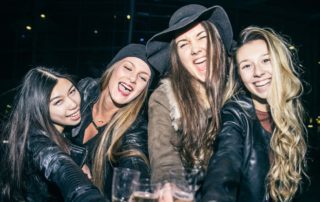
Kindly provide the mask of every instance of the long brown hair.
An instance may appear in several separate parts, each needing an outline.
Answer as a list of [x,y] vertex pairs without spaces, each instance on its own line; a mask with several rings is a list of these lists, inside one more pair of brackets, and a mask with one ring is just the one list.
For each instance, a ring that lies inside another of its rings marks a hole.
[[[96,151],[93,163],[93,181],[96,186],[103,192],[105,181],[105,170],[107,161],[112,163],[116,163],[119,158],[126,156],[137,156],[141,158],[149,165],[148,159],[145,154],[138,150],[130,149],[123,151],[119,151],[119,146],[121,145],[121,141],[126,132],[131,126],[137,118],[139,113],[142,108],[145,99],[147,95],[148,86],[147,85],[143,92],[139,95],[132,101],[123,107],[119,109],[108,124],[104,130],[96,147]],[[106,70],[102,76],[100,89],[103,90],[107,88],[112,74],[117,64],[117,63]]]
[[[208,161],[213,151],[213,143],[220,125],[220,117],[219,113],[223,103],[223,99],[226,77],[226,69],[227,61],[225,49],[221,40],[221,38],[215,26],[208,21],[202,21],[201,24],[207,33],[208,40],[207,41],[207,70],[205,83],[203,84],[206,92],[206,98],[209,104],[209,109],[201,103],[203,102],[198,94],[199,92],[195,84],[195,80],[183,66],[178,55],[175,40],[172,40],[171,45],[171,62],[172,68],[168,75],[172,82],[172,87],[178,103],[181,114],[181,135],[179,143],[176,145],[183,161],[184,165],[189,167],[198,166],[207,167]],[[210,114],[208,118],[208,109]]]

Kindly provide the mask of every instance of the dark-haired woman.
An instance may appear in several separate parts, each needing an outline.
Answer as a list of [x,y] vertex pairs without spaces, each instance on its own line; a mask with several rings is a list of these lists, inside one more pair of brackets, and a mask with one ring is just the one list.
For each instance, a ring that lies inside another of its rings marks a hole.
[[[15,98],[11,115],[2,132],[3,137],[9,142],[4,147],[5,153],[2,159],[1,177],[0,181],[1,195],[1,201],[99,201],[105,201],[99,191],[82,172],[80,166],[82,166],[84,150],[78,147],[71,147],[68,142],[62,134],[66,126],[75,126],[81,121],[80,110],[80,94],[69,78],[50,69],[38,67],[29,71],[24,78],[21,88]],[[70,157],[74,157],[75,161]]]

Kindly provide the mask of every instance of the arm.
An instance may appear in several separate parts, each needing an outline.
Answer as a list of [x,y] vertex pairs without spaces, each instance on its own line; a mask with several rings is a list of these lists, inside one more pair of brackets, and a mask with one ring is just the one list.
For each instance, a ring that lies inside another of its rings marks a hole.
[[71,201],[75,202],[86,201],[105,201],[99,191],[88,179],[82,172],[79,166],[65,153],[54,143],[46,136],[42,134],[32,134],[29,139],[28,150],[29,154],[31,155],[33,164],[43,175],[47,180],[52,182],[57,185],[65,201]]
[[232,109],[225,108],[222,112],[222,125],[221,132],[218,134],[215,146],[215,152],[211,158],[209,162],[207,174],[202,189],[202,201],[207,201],[226,202],[237,201],[237,194],[240,183],[241,175],[241,168],[243,161],[243,150],[244,146],[243,129],[243,122],[244,117],[240,117],[238,109]]
[[168,101],[166,99],[166,94],[161,89],[157,89],[151,96],[149,103],[148,116],[149,116],[148,129],[148,141],[149,155],[151,167],[152,176],[151,177],[153,182],[160,182],[164,180],[168,179],[168,174],[171,169],[179,168],[183,167],[180,156],[172,144],[172,141],[177,138],[177,134],[172,125],[170,114],[170,109]]

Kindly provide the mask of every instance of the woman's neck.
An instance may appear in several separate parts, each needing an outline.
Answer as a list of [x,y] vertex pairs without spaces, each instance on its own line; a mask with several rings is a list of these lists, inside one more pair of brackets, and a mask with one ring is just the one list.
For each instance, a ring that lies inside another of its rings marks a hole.
[[258,98],[254,96],[252,96],[253,103],[256,110],[263,112],[268,112],[269,110],[269,106],[267,100],[265,99]]
[[120,109],[116,106],[114,104],[107,89],[106,89],[102,91],[100,96],[96,103],[94,104],[93,109],[93,118],[96,123],[99,122],[105,124],[109,122],[114,114]]

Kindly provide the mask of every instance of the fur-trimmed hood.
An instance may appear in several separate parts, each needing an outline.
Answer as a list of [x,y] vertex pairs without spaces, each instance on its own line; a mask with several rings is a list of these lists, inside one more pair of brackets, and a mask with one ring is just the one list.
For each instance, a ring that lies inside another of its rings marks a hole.
[[165,93],[166,93],[167,97],[170,107],[170,116],[172,123],[172,125],[176,132],[177,131],[178,131],[181,126],[181,112],[179,108],[177,100],[172,87],[172,83],[170,79],[166,78],[161,80],[161,84],[159,88],[162,88]]

